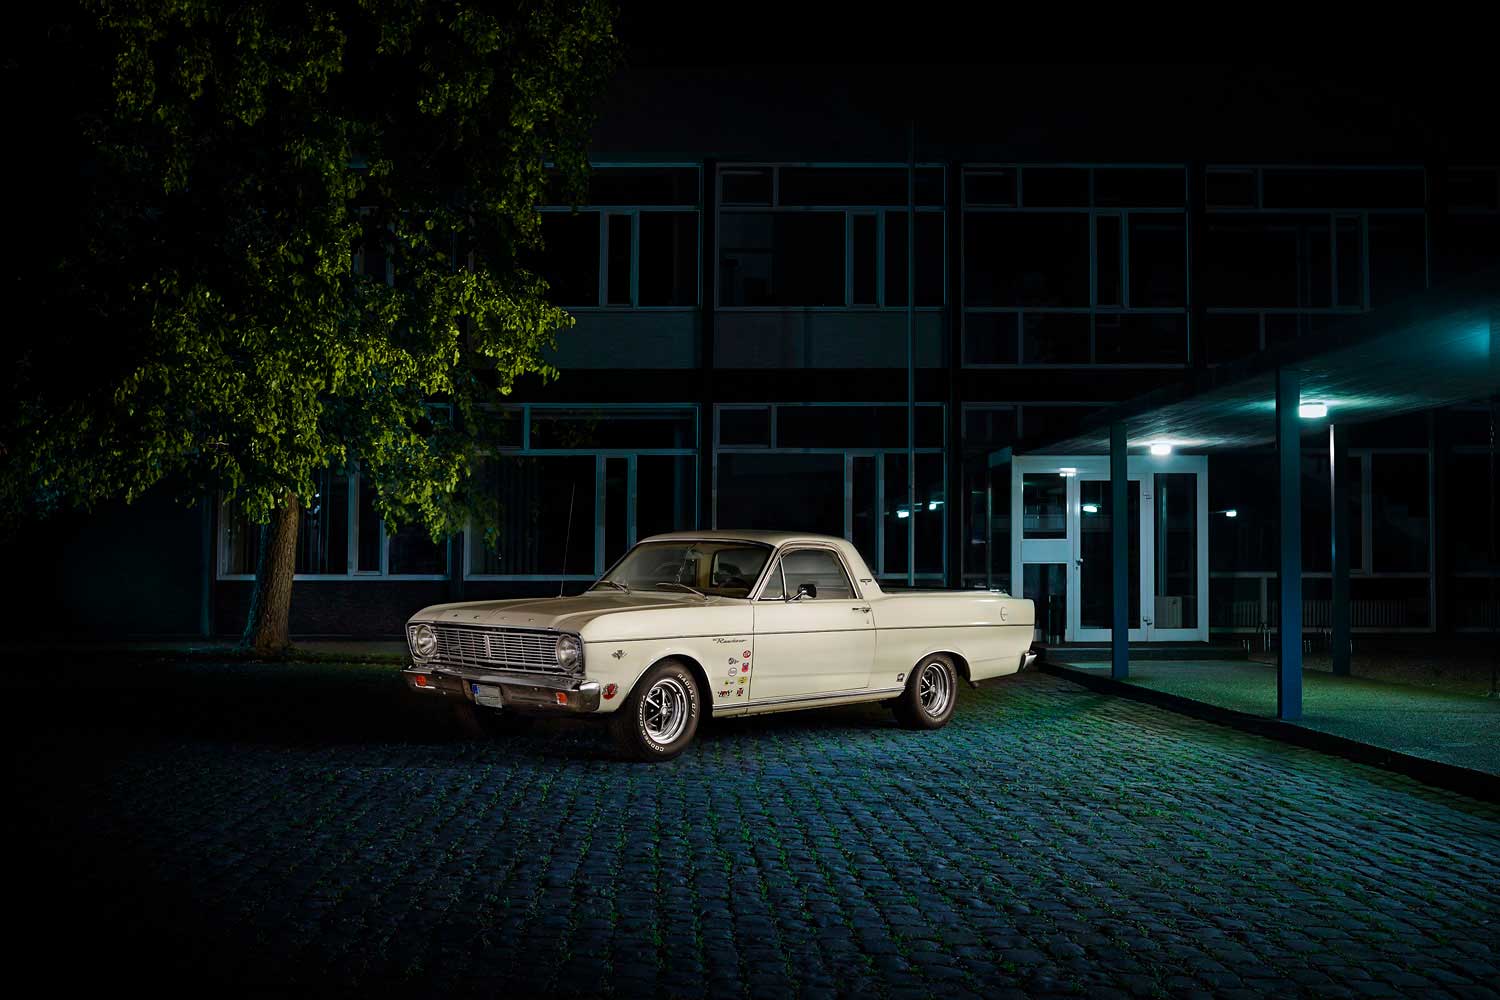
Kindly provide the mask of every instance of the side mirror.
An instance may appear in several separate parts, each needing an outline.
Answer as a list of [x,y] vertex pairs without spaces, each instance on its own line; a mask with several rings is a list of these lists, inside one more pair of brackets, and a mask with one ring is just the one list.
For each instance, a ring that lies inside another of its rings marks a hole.
[[796,601],[805,598],[812,599],[816,599],[817,595],[817,589],[815,584],[809,582],[800,584],[796,594],[791,600]]

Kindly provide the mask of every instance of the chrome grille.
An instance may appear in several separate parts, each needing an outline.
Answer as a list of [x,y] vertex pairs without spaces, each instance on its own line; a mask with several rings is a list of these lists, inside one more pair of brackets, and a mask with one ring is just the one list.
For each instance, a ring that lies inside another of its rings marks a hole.
[[437,644],[436,655],[429,661],[442,665],[492,668],[563,675],[569,672],[558,664],[556,657],[557,633],[435,623],[428,623],[436,634]]

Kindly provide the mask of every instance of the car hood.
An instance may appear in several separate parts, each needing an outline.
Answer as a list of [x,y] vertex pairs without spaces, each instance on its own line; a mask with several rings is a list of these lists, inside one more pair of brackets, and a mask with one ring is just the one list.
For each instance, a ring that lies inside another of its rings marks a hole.
[[[632,612],[661,612],[706,606],[702,599],[687,593],[640,594],[615,591],[591,591],[585,594],[569,597],[515,599],[439,605],[426,608],[414,615],[412,620],[419,620],[578,632],[591,622],[604,617]],[[721,600],[710,596],[707,605],[714,606]]]

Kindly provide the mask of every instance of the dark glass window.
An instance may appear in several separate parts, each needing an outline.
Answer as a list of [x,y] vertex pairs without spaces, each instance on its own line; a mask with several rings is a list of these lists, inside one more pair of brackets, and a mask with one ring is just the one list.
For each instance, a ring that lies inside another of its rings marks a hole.
[[1090,359],[1090,317],[1086,314],[1069,314],[1041,313],[1024,315],[1022,323],[1022,362],[1028,364],[1087,364]]
[[1098,305],[1117,306],[1122,304],[1121,261],[1121,218],[1116,215],[1101,215],[1096,218],[1096,297]]
[[750,452],[728,452],[718,455],[717,525],[724,529],[802,531],[839,536],[844,532],[844,456],[840,454],[797,454]]
[[1100,314],[1095,319],[1095,360],[1102,364],[1184,364],[1187,360],[1186,318],[1180,314],[1145,315],[1135,314]]
[[994,364],[1013,365],[1017,363],[1018,353],[1018,315],[1013,313],[999,314],[969,314],[964,315],[964,364]]
[[1023,473],[1023,538],[1067,538],[1067,479],[1057,473]]
[[373,484],[363,475],[357,477],[358,484],[357,529],[357,556],[355,571],[363,573],[377,573],[381,571],[381,551],[384,535],[382,522],[375,509],[375,490]]
[[1343,307],[1363,305],[1363,266],[1362,243],[1359,220],[1354,218],[1338,218],[1336,224],[1337,305]]
[[594,456],[507,456],[488,463],[483,473],[494,484],[499,505],[498,547],[492,550],[479,543],[478,573],[486,574],[521,575],[555,575],[561,571],[574,575],[591,575],[595,569],[596,460]]
[[1080,168],[1061,168],[1025,167],[1021,175],[1021,202],[1028,207],[1085,207],[1089,206],[1089,170]]
[[[850,206],[903,205],[908,203],[908,171],[903,168],[852,168],[784,167],[780,169],[779,204],[787,206]],[[917,168],[915,180],[915,199],[917,205],[942,205],[942,170],[933,168]]]
[[1260,319],[1258,315],[1239,314],[1235,315],[1210,315],[1205,318],[1202,342],[1208,364],[1221,364],[1234,361],[1255,353],[1260,350]]
[[769,168],[758,168],[740,169],[725,169],[720,175],[722,203],[726,205],[770,205],[772,198],[772,176]]
[[619,214],[608,216],[608,260],[607,305],[631,305],[631,275],[633,220],[630,215]]
[[1422,171],[1266,169],[1263,175],[1264,204],[1272,208],[1420,208],[1425,205],[1425,183]]
[[876,301],[878,274],[878,220],[876,215],[855,215],[852,220],[852,293],[851,305],[874,305]]
[[1375,454],[1371,456],[1372,540],[1372,568],[1375,572],[1424,571],[1428,569],[1428,538],[1429,530],[1427,456],[1423,454]]
[[987,408],[970,408],[965,410],[963,428],[965,448],[981,448],[987,452],[1013,443],[1016,437],[1016,412],[1014,407]]
[[1057,440],[1076,432],[1083,418],[1093,410],[1089,407],[1061,405],[1061,406],[1027,405],[1022,407],[1021,418],[1021,432],[1026,439],[1049,438]]
[[405,525],[389,538],[388,568],[391,575],[446,575],[448,570],[448,545],[446,541],[434,542],[426,528],[420,525]]
[[1130,302],[1133,307],[1175,307],[1185,305],[1186,275],[1186,242],[1185,219],[1182,215],[1154,214],[1132,214],[1129,219],[1129,252]]
[[536,409],[532,411],[531,446],[538,449],[641,448],[693,448],[696,441],[695,415],[689,410],[620,409]]
[[600,249],[599,218],[595,212],[578,213],[548,212],[542,214],[542,230],[545,247],[540,259],[533,264],[537,272],[551,286],[550,297],[552,302],[567,306],[595,306],[599,304]]
[[[943,301],[943,276],[944,270],[943,217],[935,213],[918,213],[915,239],[917,303],[920,307],[941,305]],[[905,306],[907,301],[907,213],[894,211],[885,213],[886,229],[886,276],[885,305],[890,306]]]
[[637,217],[639,225],[638,304],[642,306],[690,306],[698,304],[698,216],[694,213],[643,212]]
[[1016,181],[1015,172],[1011,170],[999,170],[980,173],[967,173],[964,179],[966,204],[1011,207],[1016,205]]
[[1179,207],[1185,205],[1185,172],[1180,168],[1099,168],[1094,171],[1095,196],[1094,203],[1099,206],[1164,207]]
[[628,459],[624,457],[606,457],[604,480],[604,562],[606,566],[612,565],[625,553],[627,546],[628,516]]
[[719,440],[721,445],[736,446],[752,445],[768,447],[771,443],[771,419],[769,406],[753,409],[720,409],[719,414]]
[[907,454],[903,452],[885,454],[885,562],[881,572],[886,575],[906,574],[908,564],[908,531],[915,531],[916,572],[920,574],[938,573],[942,571],[944,508],[942,468],[943,456],[934,454],[918,454],[915,481],[915,505],[911,505],[911,484],[908,480]]
[[725,306],[840,306],[844,304],[845,214],[839,213],[723,213],[720,242],[721,300]]
[[974,306],[1089,306],[1089,217],[1085,214],[1041,214],[967,213],[964,222],[966,305]]
[[1205,291],[1208,304],[1215,306],[1294,307],[1315,308],[1332,304],[1332,281],[1330,243],[1331,220],[1327,215],[1310,216],[1218,217],[1208,225],[1205,243]]
[[[348,562],[349,484],[347,474],[341,470],[326,470],[315,479],[316,493],[304,505],[298,541],[297,573],[343,575],[349,571]],[[380,569],[377,547],[373,566],[365,565],[363,558],[359,569]],[[375,539],[378,546],[378,520]]]
[[1455,169],[1450,171],[1447,177],[1446,201],[1449,207],[1459,209],[1500,209],[1500,171],[1489,169]]
[[1238,207],[1251,208],[1256,206],[1256,177],[1254,172],[1249,170],[1211,170],[1206,172],[1205,183],[1205,200],[1208,207]]
[[637,458],[637,496],[636,515],[638,539],[665,532],[690,529],[696,525],[696,459],[692,456],[642,455]]
[[694,168],[639,168],[597,167],[592,170],[589,180],[590,202],[595,205],[628,206],[659,205],[698,205],[698,171]]
[[[781,406],[777,415],[777,446],[785,448],[856,448],[867,447],[902,448],[906,446],[907,412],[905,406]],[[918,405],[914,411],[918,447],[941,447],[943,443],[942,407]]]
[[1372,305],[1377,306],[1399,300],[1426,288],[1426,243],[1425,220],[1420,216],[1372,216],[1368,219],[1369,235],[1370,278]]

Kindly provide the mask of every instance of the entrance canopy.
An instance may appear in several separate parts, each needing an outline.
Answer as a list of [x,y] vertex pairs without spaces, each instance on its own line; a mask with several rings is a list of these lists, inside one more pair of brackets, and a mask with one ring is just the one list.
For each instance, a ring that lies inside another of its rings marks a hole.
[[[990,467],[1009,466],[1012,472],[1044,456],[1107,456],[1107,473],[1093,469],[1092,484],[1084,481],[1084,461],[1057,472],[1079,480],[1066,488],[1043,489],[1039,478],[1032,498],[1014,497],[1022,525],[1021,539],[1013,542],[1013,567],[1022,569],[1030,539],[1027,526],[1055,507],[1066,512],[1068,551],[1037,554],[1038,566],[1070,567],[1067,606],[1087,605],[1091,622],[1083,622],[1084,609],[1070,610],[1070,632],[1090,623],[1103,635],[1107,606],[1113,677],[1123,680],[1128,675],[1129,641],[1150,637],[1150,625],[1169,617],[1177,626],[1195,596],[1201,606],[1206,544],[1201,525],[1206,516],[1205,501],[1181,502],[1162,504],[1172,485],[1164,469],[1148,471],[1140,464],[1147,446],[1154,461],[1276,445],[1278,490],[1277,669],[1278,715],[1289,720],[1301,715],[1303,598],[1302,571],[1301,436],[1321,428],[1330,435],[1331,641],[1334,673],[1347,673],[1350,627],[1347,477],[1338,472],[1348,463],[1348,425],[1496,397],[1500,388],[1500,270],[1492,270],[1341,321],[1319,333],[1226,366],[1193,372],[1175,384],[1091,414],[1075,434],[1029,437],[990,456]],[[1152,621],[1142,611],[1150,573],[1143,567],[1143,541],[1151,536],[1148,496],[1157,505],[1162,538],[1182,537],[1176,548],[1154,552],[1167,592],[1156,586]],[[1197,529],[1198,549],[1188,545],[1190,526]],[[1197,586],[1185,566],[1199,562]],[[1205,470],[1185,470],[1198,476],[1199,493]]]
[[1500,307],[1500,271],[1490,270],[1471,280],[1429,290],[1387,307],[1351,317],[1318,334],[1226,366],[1199,371],[1177,383],[1094,413],[1075,436],[1025,439],[1017,443],[1012,453],[1108,454],[1111,424],[1124,422],[1129,449],[1164,442],[1177,451],[1207,453],[1266,445],[1275,442],[1276,372],[1292,368],[1300,373],[1302,404],[1326,404],[1328,421],[1350,424],[1482,399],[1500,390],[1500,346],[1495,343]]

